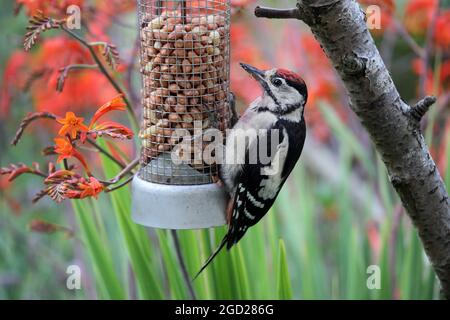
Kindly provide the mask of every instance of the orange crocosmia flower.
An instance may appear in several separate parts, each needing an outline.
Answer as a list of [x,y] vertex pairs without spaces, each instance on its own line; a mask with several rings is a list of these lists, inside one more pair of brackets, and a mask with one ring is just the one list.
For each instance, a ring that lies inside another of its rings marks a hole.
[[78,159],[85,169],[88,174],[90,175],[90,171],[88,167],[87,163],[83,156],[74,148],[72,144],[68,139],[64,138],[55,138],[54,140],[56,145],[55,147],[55,151],[59,156],[57,160],[57,162],[61,162],[62,160],[71,158],[72,157]]
[[82,191],[80,195],[80,199],[82,199],[88,197],[92,197],[97,198],[99,193],[100,193],[104,190],[104,186],[95,178],[94,177],[90,177],[89,179],[90,180],[85,183],[79,184],[79,187]]
[[123,96],[120,94],[108,102],[103,105],[97,110],[92,119],[89,128],[93,128],[92,127],[98,120],[101,117],[107,113],[116,110],[122,111],[126,110],[126,104],[124,103]]
[[57,162],[61,162],[62,160],[67,159],[73,156],[74,149],[72,143],[68,140],[65,138],[56,138],[54,139],[55,143],[55,151],[59,156],[57,160]]
[[83,124],[84,120],[84,118],[80,117],[76,117],[74,113],[72,112],[67,112],[65,118],[56,119],[58,120],[56,121],[63,125],[58,134],[64,137],[67,133],[72,139],[76,139],[78,133],[80,132],[84,132],[88,131],[88,127],[87,126]]

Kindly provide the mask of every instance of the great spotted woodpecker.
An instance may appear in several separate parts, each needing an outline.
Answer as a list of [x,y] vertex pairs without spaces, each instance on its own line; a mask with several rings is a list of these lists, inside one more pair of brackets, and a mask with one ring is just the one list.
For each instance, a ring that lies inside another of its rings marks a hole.
[[[218,248],[207,260],[194,279],[209,265],[222,248],[226,246],[228,250],[241,239],[249,228],[259,222],[272,206],[282,187],[295,165],[301,154],[306,136],[306,128],[304,118],[304,109],[307,99],[307,86],[301,77],[295,73],[284,69],[275,69],[263,71],[246,64],[241,64],[242,68],[248,72],[261,86],[263,90],[263,94],[253,102],[228,134],[226,140],[224,161],[220,169],[220,177],[230,194],[230,201],[227,212],[229,226],[228,231]],[[261,161],[261,149],[266,149],[267,161]],[[244,148],[239,148],[239,140],[245,135]]]

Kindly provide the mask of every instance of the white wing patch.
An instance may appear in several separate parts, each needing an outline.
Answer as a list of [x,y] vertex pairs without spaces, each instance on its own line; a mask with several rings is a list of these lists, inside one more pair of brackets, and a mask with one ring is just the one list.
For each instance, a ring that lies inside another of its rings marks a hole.
[[247,192],[247,197],[250,201],[255,207],[262,208],[264,207],[264,203],[259,202],[261,201],[256,200],[256,199],[248,190]]
[[[260,129],[267,129],[272,127],[277,120],[276,116],[269,112],[257,112],[256,110],[260,104],[260,98],[257,98],[250,106],[231,130],[227,132],[226,144],[224,149],[223,162],[221,168],[221,175],[223,180],[229,191],[234,190],[236,187],[235,183],[236,177],[242,173],[246,152],[248,150],[248,146],[255,140]],[[248,130],[253,131],[257,134],[253,135],[249,134],[249,140],[247,144],[245,144],[245,148],[241,148],[240,144],[234,142],[239,141],[243,141],[241,135],[245,134]]]
[[261,180],[260,187],[258,194],[259,197],[265,200],[275,198],[279,190],[282,183],[282,174],[284,166],[288,151],[289,142],[288,135],[285,128],[283,131],[284,137],[282,142],[278,145],[277,149],[278,149],[270,166],[263,167],[261,170],[261,174],[269,176],[267,177],[269,178]]
[[248,219],[253,220],[255,219],[255,216],[249,213],[247,209],[248,208],[244,208],[244,212],[245,216],[247,216]]

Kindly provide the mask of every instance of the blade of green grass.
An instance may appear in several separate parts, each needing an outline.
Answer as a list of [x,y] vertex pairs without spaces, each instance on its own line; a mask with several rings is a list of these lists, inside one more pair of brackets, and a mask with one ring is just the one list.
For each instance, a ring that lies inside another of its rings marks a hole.
[[[178,233],[179,238],[181,247],[185,261],[188,272],[191,278],[196,274],[200,268],[201,264],[205,260],[202,260],[201,252],[198,240],[197,239],[197,231],[191,230],[179,230]],[[200,275],[193,283],[194,289],[199,299],[206,299],[207,295],[207,289],[205,286],[205,282],[200,278],[204,275]]]
[[281,238],[279,241],[279,254],[277,270],[277,298],[284,300],[292,299],[293,296],[292,291],[288,268],[287,262],[286,251],[284,242]]
[[233,275],[235,280],[235,284],[239,291],[239,299],[252,299],[247,268],[243,253],[240,244],[236,244],[230,251],[230,252],[234,273]]
[[[164,297],[160,281],[157,276],[157,272],[153,266],[152,261],[152,252],[147,235],[144,228],[134,223],[131,219],[131,199],[129,187],[124,187],[109,194],[113,207],[113,211],[118,223],[128,254],[133,272],[134,272],[138,289],[139,297],[145,299],[161,299]],[[120,170],[117,165],[108,158],[102,155],[101,157],[105,176],[112,177]],[[102,141],[98,141],[102,147],[107,148],[106,144]]]
[[78,200],[74,200],[72,203],[77,221],[80,227],[81,233],[81,237],[88,251],[94,272],[98,290],[102,299],[125,299],[125,294],[122,288],[122,286],[115,272],[112,258],[98,233],[92,213],[93,211],[91,207],[85,202]]
[[187,291],[184,279],[181,272],[179,263],[176,255],[174,251],[175,250],[172,241],[170,240],[170,236],[166,230],[157,230],[158,236],[160,240],[161,251],[165,268],[169,283],[169,287],[171,292],[171,299],[188,299]]
[[[390,258],[389,260],[390,250],[391,225],[388,220],[381,226],[381,249],[380,253],[379,264],[381,275],[381,286],[380,290],[375,291],[378,299],[392,299],[391,273],[390,266],[389,267]],[[396,273],[396,270],[392,270],[392,272]]]
[[356,157],[363,165],[367,172],[371,178],[375,178],[375,174],[373,165],[371,160],[365,147],[362,146],[355,135],[340,119],[338,115],[330,105],[325,102],[321,101],[318,105],[319,109],[324,117],[325,122],[329,125],[332,130],[334,135],[339,139],[346,148],[350,148],[352,152]]
[[415,229],[410,230],[410,237],[409,244],[404,263],[404,268],[402,274],[401,295],[402,299],[418,299],[420,295],[421,285],[423,280],[422,257],[422,252],[421,248],[420,241],[417,234]]

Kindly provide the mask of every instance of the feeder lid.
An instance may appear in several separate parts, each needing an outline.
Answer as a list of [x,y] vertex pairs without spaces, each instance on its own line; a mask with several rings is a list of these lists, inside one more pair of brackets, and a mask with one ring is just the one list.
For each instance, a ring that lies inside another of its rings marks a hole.
[[132,183],[132,192],[133,202],[132,217],[135,223],[150,227],[166,229],[197,229],[221,226],[226,224],[226,219],[225,215],[227,203],[227,196],[225,190],[216,184],[184,185],[171,185],[152,183],[135,176]]

